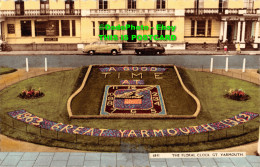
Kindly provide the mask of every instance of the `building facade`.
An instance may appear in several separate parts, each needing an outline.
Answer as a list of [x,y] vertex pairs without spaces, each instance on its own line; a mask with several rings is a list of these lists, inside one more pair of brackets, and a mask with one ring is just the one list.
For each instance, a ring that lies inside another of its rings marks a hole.
[[[199,48],[199,47],[213,49],[221,42],[234,47],[239,47],[235,44],[240,44],[240,48],[258,49],[260,42],[260,29],[259,25],[260,19],[260,0],[73,0],[1,0],[0,3],[0,43],[7,43],[11,46],[13,50],[76,50],[86,44],[101,40],[99,35],[115,35],[119,36],[118,40],[109,40],[108,43],[116,43],[125,48],[146,41],[132,40],[133,39],[123,40],[119,37],[123,35],[174,35],[177,37],[175,41],[168,40],[156,41],[161,43],[168,49],[180,49]],[[99,28],[101,24],[108,24],[112,26],[120,25],[124,26],[128,24],[136,26],[148,26],[150,30],[102,30]],[[175,31],[151,29],[150,27],[156,27],[157,24],[176,27]]]

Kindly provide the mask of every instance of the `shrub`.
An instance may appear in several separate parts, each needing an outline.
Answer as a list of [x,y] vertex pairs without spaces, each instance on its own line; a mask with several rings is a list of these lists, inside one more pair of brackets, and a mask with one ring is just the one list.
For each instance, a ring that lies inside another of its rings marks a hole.
[[231,99],[239,101],[245,101],[249,99],[249,95],[246,94],[245,91],[244,91],[241,89],[230,89],[227,94],[224,95],[225,97]]
[[32,88],[27,90],[25,88],[18,96],[21,98],[25,99],[29,99],[38,98],[44,96],[44,93],[40,91],[40,87],[38,90],[36,90]]

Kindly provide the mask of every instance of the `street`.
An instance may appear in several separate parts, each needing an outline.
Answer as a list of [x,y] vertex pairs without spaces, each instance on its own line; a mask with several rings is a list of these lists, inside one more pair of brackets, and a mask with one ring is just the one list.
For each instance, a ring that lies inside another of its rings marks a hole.
[[[25,68],[25,58],[27,57],[29,61],[29,67],[44,67],[44,60],[46,56],[48,63],[48,67],[78,67],[86,65],[95,64],[172,64],[189,68],[209,68],[211,58],[214,58],[213,68],[219,68],[217,69],[225,68],[226,60],[226,56],[224,55],[170,55],[165,55],[161,56],[155,55],[152,56],[148,55],[144,56],[130,55],[119,55],[115,56],[107,55],[95,55],[93,56],[87,55],[33,55],[25,56],[20,55],[18,56],[0,56],[0,66],[10,67],[15,68]],[[246,58],[246,68],[251,69],[256,69],[260,67],[260,55],[236,55],[234,56],[228,56],[229,68],[236,69],[242,68],[243,59]]]

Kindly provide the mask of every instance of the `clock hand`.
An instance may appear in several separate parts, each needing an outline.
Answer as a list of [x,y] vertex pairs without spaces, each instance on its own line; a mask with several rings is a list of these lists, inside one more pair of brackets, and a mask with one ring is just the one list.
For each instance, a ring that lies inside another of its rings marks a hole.
[[[146,90],[150,90],[154,88],[153,86],[151,86],[141,89],[135,90],[131,92],[126,92],[122,94],[115,95],[115,98],[131,98],[129,97],[135,93],[137,93],[135,94],[142,92]],[[144,96],[142,95],[139,95],[134,97],[138,98],[142,98]]]

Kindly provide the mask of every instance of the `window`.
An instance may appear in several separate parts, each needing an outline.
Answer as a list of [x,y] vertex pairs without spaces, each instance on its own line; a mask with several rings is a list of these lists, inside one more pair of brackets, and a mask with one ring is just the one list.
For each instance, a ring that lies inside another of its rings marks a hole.
[[254,0],[244,0],[244,8],[248,9],[247,10],[247,13],[250,14],[254,14],[255,13],[254,6]]
[[75,26],[76,28],[75,21],[76,20],[72,20],[72,36],[76,36],[76,29]]
[[35,36],[58,36],[59,34],[59,21],[57,20],[50,20],[48,21],[35,21]]
[[65,14],[68,15],[73,15],[74,13],[74,1],[72,0],[66,0],[65,3]]
[[49,23],[46,21],[35,21],[35,36],[46,36],[46,25]]
[[[150,35],[153,35],[153,28],[150,28],[150,32],[151,30]],[[150,27],[153,27],[153,21],[150,21]]]
[[43,15],[48,15],[49,13],[49,0],[40,0],[40,14]]
[[95,22],[93,20],[92,24],[93,22],[93,36],[95,36]]
[[[197,37],[203,36],[204,37],[206,36],[206,32],[207,32],[207,36],[209,37],[211,36],[212,24],[212,20],[191,20],[191,35],[192,37],[196,36],[194,37],[198,36]],[[206,22],[207,24],[207,30],[206,27]]]
[[107,35],[107,30],[105,30],[104,26],[108,23],[104,22],[99,22],[99,35]]
[[21,21],[21,36],[32,36],[31,31],[31,21],[27,20],[25,21]]
[[209,36],[211,36],[211,31],[212,21],[210,20],[208,20],[208,27],[207,36],[211,37]]
[[195,0],[194,3],[194,8],[198,9],[199,8],[204,8],[204,0]]
[[219,0],[219,12],[222,13],[223,13],[225,8],[228,8],[228,4],[227,6],[228,1],[226,0]]
[[205,36],[205,25],[206,21],[204,20],[198,20],[197,23],[197,36]]
[[107,0],[99,0],[99,9],[107,9],[108,7],[108,5]]
[[47,22],[46,29],[46,36],[59,36],[59,21],[57,20],[50,20]]
[[62,34],[62,36],[70,36],[70,21],[68,20],[61,20]]
[[254,0],[244,0],[244,8],[251,9],[253,9],[254,5]]
[[[114,30],[111,30],[111,34],[113,37],[114,33]],[[112,21],[111,24],[111,26],[114,26],[114,21]]]
[[18,15],[24,15],[24,1],[23,0],[19,0],[15,2],[15,14]]
[[[15,25],[13,24],[7,24],[8,34],[15,34]],[[1,27],[1,23],[0,25]]]
[[162,30],[162,27],[165,26],[165,21],[158,21],[157,24],[158,30],[157,31],[157,35],[160,36],[162,35],[165,36],[165,30]]
[[128,0],[128,9],[136,9],[136,0]]
[[195,20],[191,20],[191,36],[194,36],[195,32]]
[[[170,21],[170,27],[172,27],[172,21]],[[170,30],[170,35],[172,35],[172,30]]]
[[157,0],[156,4],[156,8],[159,9],[165,9],[165,0]]

